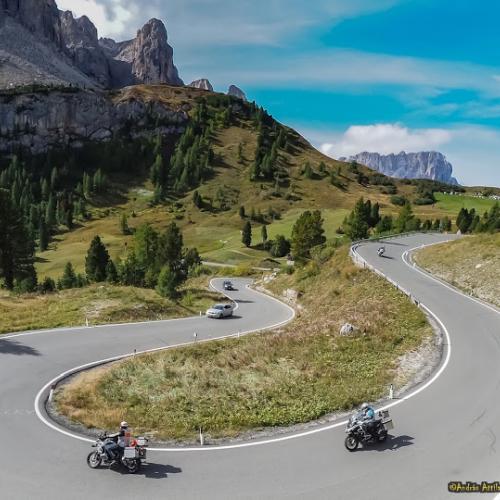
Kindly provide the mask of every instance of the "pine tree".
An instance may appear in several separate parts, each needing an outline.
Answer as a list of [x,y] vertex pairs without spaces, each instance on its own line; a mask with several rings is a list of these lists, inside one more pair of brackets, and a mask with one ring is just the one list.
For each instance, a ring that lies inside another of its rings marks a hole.
[[41,181],[41,190],[42,198],[43,200],[47,200],[49,199],[50,191],[49,183],[48,183],[47,179],[43,178]]
[[267,229],[266,225],[263,225],[261,231],[262,241],[264,244],[266,243],[268,238]]
[[120,229],[122,234],[125,235],[129,235],[130,233],[130,229],[128,225],[128,218],[126,214],[127,213],[122,213],[121,217],[120,218]]
[[68,289],[75,288],[77,284],[77,279],[72,263],[68,262],[65,266],[64,270],[63,275],[59,281],[59,289]]
[[201,196],[197,190],[193,192],[193,202],[194,206],[200,209],[203,207],[203,200]]
[[310,251],[312,248],[325,243],[326,239],[324,235],[323,222],[320,210],[312,211],[304,211],[293,226],[291,242],[293,255],[298,260],[303,260],[310,257]]
[[286,256],[290,251],[291,246],[289,241],[282,235],[277,235],[271,246],[270,253],[274,258],[280,258]]
[[92,195],[93,187],[93,183],[91,177],[85,172],[84,171],[83,178],[83,193],[86,199],[89,199]]
[[54,167],[51,172],[50,185],[52,190],[54,190],[57,188],[58,178],[58,172],[57,167]]
[[106,280],[108,283],[115,284],[118,282],[118,275],[116,267],[114,263],[110,258],[109,260],[106,267]]
[[94,282],[103,282],[106,278],[106,268],[109,261],[109,255],[105,246],[102,242],[99,236],[95,236],[91,243],[86,257],[85,268],[87,279]]
[[39,247],[42,252],[47,250],[49,241],[49,233],[44,217],[40,217],[38,232],[39,236]]
[[169,266],[164,266],[161,270],[159,275],[158,282],[156,289],[159,295],[163,297],[172,299],[176,297],[177,293],[176,288],[176,277],[174,273]]
[[252,231],[251,222],[247,221],[244,226],[242,232],[242,242],[246,247],[250,247],[251,246],[252,238]]
[[49,197],[46,209],[45,218],[47,225],[50,231],[56,224],[56,201],[52,193],[49,196]]
[[71,231],[73,227],[73,210],[71,209],[67,209],[64,216],[64,223],[68,229],[69,230]]
[[239,215],[241,219],[244,219],[246,215],[245,214],[245,208],[244,206],[240,206],[239,211]]
[[7,289],[12,290],[14,286],[14,280],[17,283],[24,283],[22,291],[30,291],[36,284],[36,273],[34,267],[34,243],[24,222],[22,213],[13,205],[8,191],[0,188],[0,277],[4,279],[5,285]]
[[371,211],[371,204],[365,203],[364,199],[360,197],[357,201],[353,210],[344,222],[343,227],[344,233],[353,241],[364,239],[368,237],[370,225]]
[[[412,208],[410,203],[407,201],[401,209],[395,222],[395,231],[399,233],[403,233],[404,232],[413,230],[413,225],[415,217],[414,217]],[[438,227],[439,229],[439,222]]]

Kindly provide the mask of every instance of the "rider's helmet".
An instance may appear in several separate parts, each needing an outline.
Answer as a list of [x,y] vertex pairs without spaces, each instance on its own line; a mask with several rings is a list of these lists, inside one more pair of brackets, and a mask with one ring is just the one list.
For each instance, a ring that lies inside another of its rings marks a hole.
[[368,403],[364,402],[361,406],[361,410],[365,410],[369,407]]
[[128,427],[128,423],[126,421],[122,421],[120,425],[120,428],[123,429],[127,429]]

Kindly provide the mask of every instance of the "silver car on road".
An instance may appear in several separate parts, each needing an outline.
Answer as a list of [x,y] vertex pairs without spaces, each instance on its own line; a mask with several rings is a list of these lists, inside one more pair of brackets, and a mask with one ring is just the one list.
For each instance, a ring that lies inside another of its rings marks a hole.
[[208,309],[206,312],[206,316],[210,318],[215,318],[219,319],[232,316],[234,311],[234,304],[216,304]]

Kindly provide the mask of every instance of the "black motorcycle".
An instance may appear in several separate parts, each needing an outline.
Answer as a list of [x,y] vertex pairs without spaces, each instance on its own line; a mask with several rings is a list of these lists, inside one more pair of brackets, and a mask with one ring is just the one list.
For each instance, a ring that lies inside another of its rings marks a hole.
[[394,427],[388,411],[386,410],[378,412],[378,418],[368,423],[363,423],[358,413],[350,417],[346,429],[347,436],[345,439],[345,446],[350,452],[355,451],[360,443],[368,445],[386,441],[388,435],[388,431]]
[[102,465],[109,466],[113,463],[119,463],[126,468],[128,472],[133,474],[139,472],[142,462],[146,460],[146,449],[148,441],[145,437],[139,437],[136,439],[132,439],[129,445],[120,451],[119,455],[113,459],[109,458],[105,445],[112,441],[112,437],[105,435],[100,435],[93,447],[97,449],[87,456],[87,463],[90,468],[95,469]]

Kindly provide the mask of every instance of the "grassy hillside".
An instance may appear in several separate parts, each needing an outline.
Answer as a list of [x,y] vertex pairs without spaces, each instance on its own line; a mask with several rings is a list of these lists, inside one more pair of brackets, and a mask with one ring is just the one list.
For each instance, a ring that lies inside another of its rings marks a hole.
[[[300,293],[300,315],[291,325],[277,332],[252,335],[238,339],[188,347],[140,357],[81,375],[57,395],[57,405],[65,415],[88,426],[110,429],[126,417],[136,432],[151,432],[156,438],[195,440],[199,426],[203,427],[208,438],[230,437],[252,429],[306,422],[336,410],[347,410],[365,400],[375,400],[386,393],[388,385],[397,378],[399,388],[412,373],[397,371],[399,357],[419,347],[431,334],[431,329],[421,311],[385,281],[368,271],[356,269],[351,263],[346,247],[341,247],[328,262],[314,264],[292,275],[281,274],[271,287],[279,295],[286,289],[293,289]],[[351,337],[340,337],[339,328],[346,322],[350,322],[360,329]]]
[[484,234],[466,237],[456,241],[423,249],[416,254],[416,261],[423,267],[439,277],[470,294],[500,307],[500,233],[494,234]]
[[121,286],[103,285],[94,285],[87,287],[61,291],[53,294],[43,295],[25,295],[21,297],[0,291],[0,334],[20,331],[75,326],[85,326],[88,319],[90,326],[99,324],[150,321],[196,315],[221,298],[219,294],[209,291],[207,287],[208,281],[206,276],[188,281],[181,292],[181,297],[176,302],[161,297],[153,290]]
[[[119,224],[122,214],[127,214],[132,228],[148,221],[160,229],[173,220],[181,226],[187,246],[197,246],[204,259],[235,264],[244,263],[257,264],[269,254],[254,248],[245,248],[241,243],[240,233],[243,223],[238,214],[239,207],[244,206],[248,216],[252,210],[267,216],[269,238],[281,233],[289,237],[292,225],[302,210],[316,208],[322,209],[328,240],[337,238],[336,230],[357,199],[362,196],[380,204],[383,214],[395,214],[399,208],[392,204],[384,186],[358,182],[358,176],[347,164],[325,157],[296,133],[288,129],[291,146],[286,150],[280,150],[278,160],[287,178],[279,183],[250,180],[250,171],[255,160],[258,132],[253,121],[235,113],[230,126],[219,128],[213,132],[212,145],[215,156],[213,163],[213,175],[198,188],[198,192],[211,207],[199,209],[194,206],[191,191],[183,195],[172,195],[163,203],[152,205],[154,187],[149,180],[139,157],[135,176],[133,163],[126,176],[113,171],[110,175],[112,186],[107,194],[101,194],[90,207],[91,220],[81,221],[74,230],[57,234],[46,252],[40,252],[37,267],[40,277],[49,276],[55,278],[60,276],[67,261],[72,261],[78,273],[83,271],[85,254],[94,235],[99,234],[109,249],[111,256],[115,259],[126,254],[131,237],[122,235]],[[198,98],[212,94],[195,89],[160,86],[139,86],[112,93],[115,100],[136,99],[148,102],[157,101],[176,109],[184,109],[193,114]],[[453,214],[449,206],[440,201],[437,205],[415,207],[415,214],[423,219]],[[414,186],[404,182],[393,181],[398,194],[411,200],[417,197]],[[260,222],[254,221],[254,245],[260,242]],[[358,169],[369,181],[373,173],[363,167]],[[308,179],[303,172],[305,164],[311,165],[312,175]],[[331,184],[329,173],[333,171],[340,187]],[[221,192],[225,207],[221,206]],[[322,162],[324,172],[319,171]]]

